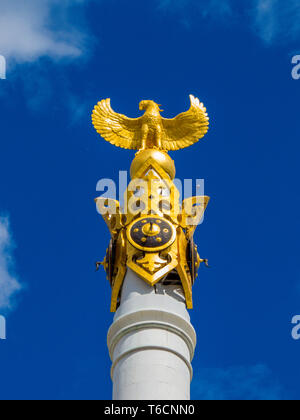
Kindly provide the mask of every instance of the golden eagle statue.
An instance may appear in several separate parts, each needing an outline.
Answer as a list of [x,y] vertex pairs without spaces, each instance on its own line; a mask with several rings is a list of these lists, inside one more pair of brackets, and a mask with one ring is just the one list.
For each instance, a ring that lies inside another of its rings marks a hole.
[[145,100],[140,103],[140,110],[145,112],[142,117],[135,119],[129,118],[123,115],[114,112],[111,106],[110,99],[103,100],[96,105],[93,112],[92,117],[93,124],[97,132],[107,141],[116,146],[127,149],[143,150],[148,149],[157,149],[165,151],[182,149],[191,146],[206,134],[209,128],[209,119],[204,106],[198,99],[190,94],[191,105],[190,109],[173,119],[165,119],[160,114],[162,111],[159,105],[150,100]]

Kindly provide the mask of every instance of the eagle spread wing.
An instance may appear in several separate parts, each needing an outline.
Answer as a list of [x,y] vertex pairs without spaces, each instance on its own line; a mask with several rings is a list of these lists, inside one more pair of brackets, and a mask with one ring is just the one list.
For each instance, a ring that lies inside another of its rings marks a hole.
[[140,118],[136,119],[132,119],[120,114],[114,112],[111,106],[110,99],[106,99],[98,103],[95,107],[92,116],[93,125],[98,133],[106,140],[116,146],[127,149],[139,149],[141,140],[140,137],[141,125]]
[[195,143],[207,133],[209,128],[209,119],[204,106],[199,100],[192,95],[190,95],[191,105],[190,109],[186,112],[179,115],[173,119],[168,119],[162,118],[163,129],[162,140],[162,146],[164,150],[176,150],[188,147]]

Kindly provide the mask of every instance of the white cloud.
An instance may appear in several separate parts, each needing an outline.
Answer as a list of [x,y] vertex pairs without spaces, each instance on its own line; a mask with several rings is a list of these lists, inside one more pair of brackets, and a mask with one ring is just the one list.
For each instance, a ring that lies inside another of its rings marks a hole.
[[6,312],[12,309],[14,304],[14,297],[16,292],[20,291],[21,287],[20,283],[12,273],[13,267],[13,259],[12,255],[13,245],[12,239],[9,227],[9,221],[7,217],[0,217],[0,313]]
[[[94,39],[88,27],[85,17],[86,8],[94,0],[0,0],[0,55],[4,56],[7,63],[6,78],[14,83],[1,84],[0,97],[5,95],[7,103],[14,100],[11,92],[22,92],[25,103],[29,110],[35,112],[41,112],[50,101],[56,96],[57,107],[71,107],[75,93],[71,93],[69,85],[63,76],[61,64],[70,64],[76,61],[81,64],[90,56],[94,45]],[[51,71],[56,74],[56,78],[51,77]],[[79,118],[79,111],[75,115]],[[51,59],[46,61],[41,58]],[[58,90],[60,95],[55,95]],[[72,117],[72,121],[77,119]]]
[[300,0],[256,0],[256,5],[253,11],[254,27],[260,37],[266,44],[270,44],[274,42],[282,43],[295,40],[300,36]]
[[284,393],[282,388],[274,376],[269,368],[264,365],[256,365],[254,366],[244,366],[232,367],[225,369],[200,369],[192,384],[193,399],[201,400],[279,400],[284,399]]
[[[82,24],[78,24],[82,19],[84,5],[90,0],[1,0],[0,7],[0,53],[8,59],[12,59],[19,63],[26,62],[32,62],[41,57],[47,56],[53,59],[59,59],[66,58],[71,59],[76,58],[82,55],[85,49],[87,34]],[[81,19],[77,19],[77,12],[80,12]],[[73,20],[73,16],[76,22],[76,26]]]

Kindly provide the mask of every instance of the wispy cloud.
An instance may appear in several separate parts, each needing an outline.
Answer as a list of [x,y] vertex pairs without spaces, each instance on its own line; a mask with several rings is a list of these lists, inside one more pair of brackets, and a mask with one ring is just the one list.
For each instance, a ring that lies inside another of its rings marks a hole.
[[0,53],[8,59],[19,63],[26,62],[32,62],[41,57],[49,57],[54,60],[63,59],[73,59],[82,55],[85,49],[86,44],[87,34],[83,27],[78,26],[78,19],[74,19],[76,22],[76,26],[72,17],[79,8],[82,12],[82,9],[88,0],[9,0],[1,0],[0,7]]
[[14,262],[12,254],[14,247],[12,237],[10,232],[9,221],[7,217],[0,217],[0,312],[2,315],[12,309],[14,305],[14,297],[16,293],[21,290],[21,285],[14,274]]
[[235,22],[242,22],[267,45],[271,45],[277,43],[282,43],[294,41],[300,37],[300,0],[246,0],[242,2],[233,0],[157,0],[159,9],[178,14],[180,21],[185,22],[189,19],[194,21],[197,17],[201,19],[208,17],[231,24]]
[[283,389],[273,375],[269,368],[264,365],[257,365],[248,367],[233,367],[225,369],[200,369],[192,384],[192,398],[199,400],[283,400]]
[[267,44],[271,44],[275,42],[283,43],[287,41],[292,41],[298,39],[300,36],[300,0],[286,0],[282,1],[278,0],[256,0],[256,4],[253,10],[254,27],[261,39]]
[[195,10],[200,15],[203,17],[210,17],[217,18],[227,16],[232,14],[232,9],[230,0],[174,0],[158,0],[158,7],[162,10],[169,10],[175,12],[183,12]]

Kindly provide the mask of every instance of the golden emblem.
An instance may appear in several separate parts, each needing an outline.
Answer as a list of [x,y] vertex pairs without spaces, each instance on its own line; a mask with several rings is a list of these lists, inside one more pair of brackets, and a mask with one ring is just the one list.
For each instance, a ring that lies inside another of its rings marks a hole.
[[172,120],[168,120],[161,118],[159,106],[152,101],[141,101],[140,108],[146,111],[144,117],[134,120],[115,113],[111,108],[109,99],[99,102],[93,113],[93,123],[97,131],[108,141],[123,148],[140,149],[131,165],[131,180],[125,193],[124,208],[116,200],[100,197],[95,200],[99,212],[103,217],[110,231],[112,238],[103,263],[97,263],[103,265],[112,288],[111,312],[115,312],[120,301],[123,282],[128,268],[134,271],[139,277],[152,286],[161,281],[171,284],[180,284],[184,291],[186,304],[189,309],[193,308],[192,289],[201,263],[208,260],[201,259],[193,239],[196,228],[201,222],[209,200],[207,196],[192,197],[180,202],[180,194],[174,183],[175,173],[175,164],[166,151],[187,147],[205,135],[208,129],[208,118],[204,107],[199,100],[191,96],[191,109]]
[[152,149],[154,148],[165,151],[182,149],[190,146],[195,143],[207,133],[209,126],[209,119],[204,106],[198,99],[190,94],[191,105],[190,109],[186,112],[179,115],[173,119],[165,119],[160,114],[162,111],[159,105],[150,100],[145,100],[140,103],[140,110],[145,112],[142,117],[135,119],[130,118],[114,112],[111,106],[110,99],[103,100],[95,106],[92,117],[93,124],[97,132],[107,141],[121,148],[139,150]]
[[134,221],[127,229],[127,237],[130,243],[136,248],[140,250],[145,251],[151,252],[160,251],[167,248],[173,244],[176,238],[176,230],[174,226],[168,220],[160,218],[159,216],[147,216]]

